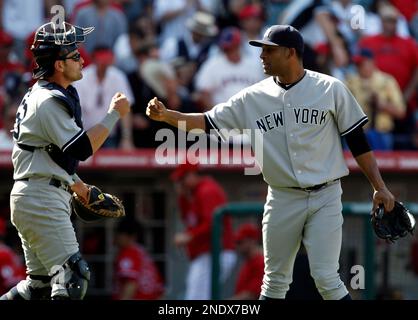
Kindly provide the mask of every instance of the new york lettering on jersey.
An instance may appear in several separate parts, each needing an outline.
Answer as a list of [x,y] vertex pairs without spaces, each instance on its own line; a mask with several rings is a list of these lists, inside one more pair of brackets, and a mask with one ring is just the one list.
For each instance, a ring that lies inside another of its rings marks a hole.
[[[325,123],[326,117],[329,111],[307,108],[299,107],[294,109],[294,117],[293,119],[296,124],[301,124],[322,125]],[[283,111],[270,113],[256,120],[257,127],[263,133],[276,128],[284,125],[284,121],[283,112]]]

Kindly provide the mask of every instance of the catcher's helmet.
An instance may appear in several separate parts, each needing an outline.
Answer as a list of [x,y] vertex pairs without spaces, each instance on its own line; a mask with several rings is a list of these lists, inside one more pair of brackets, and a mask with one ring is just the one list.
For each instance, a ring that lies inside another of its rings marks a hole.
[[36,79],[51,76],[54,70],[54,64],[56,60],[63,59],[68,53],[77,49],[77,43],[84,42],[85,40],[85,36],[93,31],[95,27],[81,28],[83,27],[74,26],[66,22],[59,24],[50,22],[43,25],[36,30],[33,43],[31,49],[37,66],[36,67],[33,72],[33,77]]

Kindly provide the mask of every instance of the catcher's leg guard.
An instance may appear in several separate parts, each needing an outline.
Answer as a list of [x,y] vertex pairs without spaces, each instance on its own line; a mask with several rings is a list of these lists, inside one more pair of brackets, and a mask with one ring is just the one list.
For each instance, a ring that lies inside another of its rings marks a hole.
[[15,286],[6,293],[1,296],[0,299],[1,300],[25,300],[19,293],[17,289],[17,286]]
[[29,275],[26,279],[21,281],[7,293],[0,297],[0,300],[50,300],[51,290],[50,283],[51,279],[49,276]]
[[53,288],[52,299],[55,300],[63,299],[78,300],[82,300],[85,296],[90,278],[90,270],[86,261],[81,256],[80,252],[73,254],[61,268],[53,274],[51,283]]

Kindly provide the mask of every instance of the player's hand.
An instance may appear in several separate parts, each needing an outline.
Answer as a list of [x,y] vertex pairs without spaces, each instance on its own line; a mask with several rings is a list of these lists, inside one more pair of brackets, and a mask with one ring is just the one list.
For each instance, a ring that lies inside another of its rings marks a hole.
[[374,191],[373,200],[373,212],[380,204],[384,204],[385,212],[390,212],[394,208],[394,204],[395,198],[389,190],[385,187],[384,188],[377,190]]
[[129,112],[130,112],[130,104],[127,98],[123,93],[117,92],[112,98],[109,109],[111,110],[114,109],[118,111],[120,115],[121,119],[122,118]]
[[146,111],[146,115],[153,120],[158,121],[165,121],[167,112],[167,109],[162,102],[161,102],[155,97],[149,101]]
[[70,186],[72,191],[74,192],[80,197],[87,201],[88,201],[88,197],[89,189],[81,180],[74,183],[74,184]]

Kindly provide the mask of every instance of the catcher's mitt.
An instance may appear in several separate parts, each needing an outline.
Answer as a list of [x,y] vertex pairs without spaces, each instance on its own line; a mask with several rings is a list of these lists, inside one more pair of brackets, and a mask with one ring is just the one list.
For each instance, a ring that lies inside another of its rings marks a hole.
[[372,212],[371,221],[374,231],[378,237],[384,239],[388,241],[393,242],[397,239],[405,236],[409,233],[413,232],[415,225],[415,220],[409,210],[404,206],[402,202],[395,201],[395,205],[392,211],[385,213],[383,206],[380,206]]
[[73,193],[71,200],[71,206],[74,213],[82,220],[86,222],[90,222],[100,220],[104,218],[117,218],[125,216],[125,210],[123,205],[120,199],[113,195],[102,192],[98,187],[94,186],[88,186],[89,190],[88,195],[88,201],[86,201],[75,193]]

